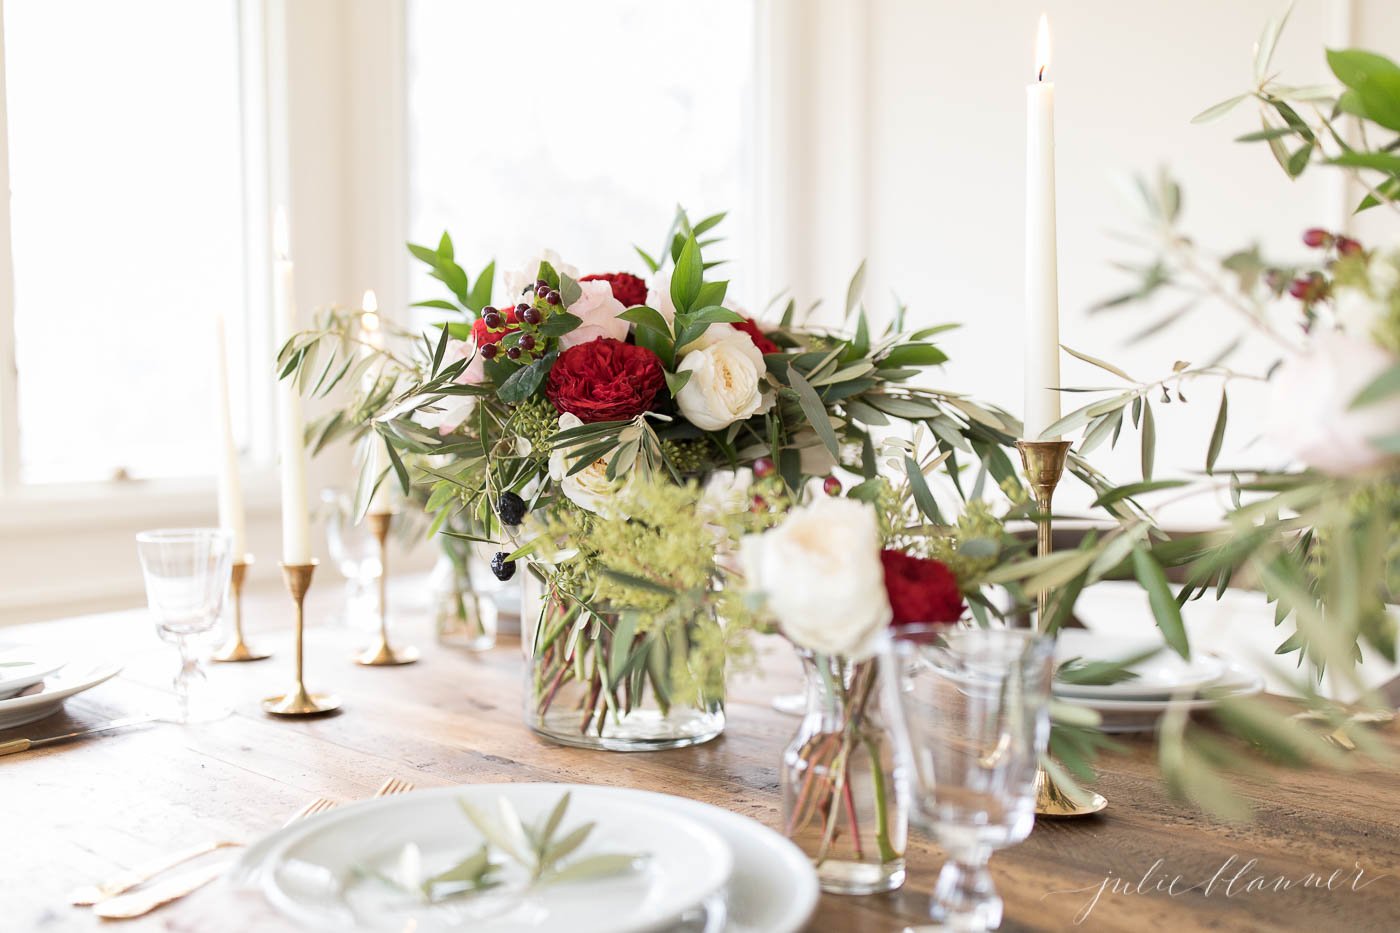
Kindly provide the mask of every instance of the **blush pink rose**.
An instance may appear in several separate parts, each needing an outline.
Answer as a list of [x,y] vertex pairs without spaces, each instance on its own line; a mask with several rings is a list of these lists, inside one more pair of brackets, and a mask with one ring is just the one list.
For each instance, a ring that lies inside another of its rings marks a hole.
[[625,341],[629,331],[629,323],[616,317],[627,309],[614,295],[608,281],[579,282],[581,296],[566,309],[582,320],[582,324],[559,338],[560,349],[566,349],[602,338]]

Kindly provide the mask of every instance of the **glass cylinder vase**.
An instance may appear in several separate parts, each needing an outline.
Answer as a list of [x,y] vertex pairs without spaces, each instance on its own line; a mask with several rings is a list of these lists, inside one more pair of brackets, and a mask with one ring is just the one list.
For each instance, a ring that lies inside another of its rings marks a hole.
[[781,774],[786,835],[813,860],[823,890],[834,894],[870,894],[894,890],[904,883],[909,794],[896,767],[894,741],[881,710],[880,665],[876,658],[861,661],[800,651],[806,678],[807,710],[795,737],[784,752]]
[[434,609],[435,633],[440,644],[475,652],[487,651],[494,647],[496,639],[496,608],[493,602],[480,597],[474,585],[471,569],[471,551],[464,548],[460,555],[445,548],[431,574]]
[[661,750],[701,744],[718,736],[725,728],[723,670],[697,671],[687,662],[706,628],[719,625],[715,619],[704,616],[639,633],[635,617],[626,612],[596,612],[574,602],[549,595],[544,584],[528,573],[523,583],[522,646],[527,656],[524,717],[530,729],[550,740],[568,746],[624,752]]

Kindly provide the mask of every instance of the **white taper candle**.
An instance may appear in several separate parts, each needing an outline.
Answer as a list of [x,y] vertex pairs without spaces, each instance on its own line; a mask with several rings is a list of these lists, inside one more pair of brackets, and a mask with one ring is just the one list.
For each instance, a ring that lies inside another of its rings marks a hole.
[[1027,87],[1027,199],[1026,214],[1024,438],[1040,439],[1045,430],[1060,418],[1059,332],[1054,141],[1054,83],[1044,80],[1050,57],[1048,20],[1042,14],[1037,35],[1037,80]]

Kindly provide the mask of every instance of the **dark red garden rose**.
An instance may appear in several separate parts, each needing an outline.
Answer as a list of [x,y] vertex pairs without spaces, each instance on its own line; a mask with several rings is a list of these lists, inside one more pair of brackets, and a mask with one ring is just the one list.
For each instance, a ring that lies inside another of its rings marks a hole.
[[607,281],[611,286],[613,297],[627,308],[646,304],[648,289],[646,284],[640,277],[627,273],[608,273],[584,276],[578,281]]
[[546,386],[546,396],[560,413],[572,413],[586,423],[630,419],[651,408],[664,382],[664,373],[660,359],[650,350],[610,338],[601,337],[593,341],[577,345],[562,352],[551,369]]
[[484,320],[479,318],[472,323],[472,334],[477,347],[497,343],[510,333],[519,330],[517,316],[514,308],[501,312],[505,318],[507,325],[504,329],[495,331],[490,330]]
[[936,560],[921,558],[893,550],[883,550],[880,555],[884,573],[885,586],[892,610],[892,626],[920,623],[954,623],[962,616],[964,605],[956,578],[946,565]]
[[776,353],[780,352],[780,348],[761,331],[754,320],[746,317],[743,322],[731,322],[732,326],[748,334],[756,347],[764,354]]

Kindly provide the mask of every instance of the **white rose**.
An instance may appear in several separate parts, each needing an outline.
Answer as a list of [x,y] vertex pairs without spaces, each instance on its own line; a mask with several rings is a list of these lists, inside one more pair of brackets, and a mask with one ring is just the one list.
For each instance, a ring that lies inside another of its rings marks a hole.
[[[608,503],[616,497],[622,488],[623,483],[607,478],[607,459],[599,459],[571,476],[567,475],[575,462],[563,449],[556,448],[550,453],[549,468],[551,479],[558,483],[563,494],[575,504],[589,512],[600,514],[610,510]],[[571,413],[560,414],[558,427],[560,432],[581,426],[583,421]]]
[[579,282],[581,296],[567,308],[568,312],[582,319],[582,324],[559,338],[559,346],[564,349],[604,337],[625,341],[629,330],[629,323],[616,317],[627,309],[613,295],[610,284],[604,280]]
[[1310,467],[1332,475],[1347,475],[1369,469],[1392,456],[1372,445],[1371,440],[1400,434],[1400,396],[1393,396],[1356,409],[1349,408],[1355,397],[1381,373],[1398,362],[1394,355],[1360,336],[1329,331],[1314,338],[1308,348],[1290,358],[1273,374],[1269,411],[1269,434],[1273,441]]
[[741,544],[741,558],[750,587],[766,594],[767,604],[787,637],[799,646],[820,653],[860,658],[873,651],[874,637],[890,623],[891,611],[884,583],[877,518],[873,506],[852,499],[824,497],[791,511],[781,525],[764,533],[745,537]]
[[647,306],[657,310],[669,325],[674,321],[676,310],[670,294],[671,272],[670,268],[665,268],[654,273],[649,286],[647,297]]
[[502,276],[508,300],[511,305],[518,301],[527,286],[533,286],[537,280],[539,268],[542,261],[547,261],[558,272],[577,280],[578,274],[576,267],[565,264],[557,253],[549,249],[543,249],[516,269],[506,271]]
[[752,470],[747,467],[741,467],[736,470],[718,470],[711,474],[704,484],[698,510],[708,518],[721,519],[734,514],[748,511],[752,504],[750,489],[754,481]]
[[691,423],[704,430],[716,431],[771,408],[772,398],[763,392],[766,367],[763,356],[746,333],[725,323],[710,326],[701,337],[684,348],[684,355],[677,369],[677,373],[690,372],[690,378],[676,395],[676,402],[682,413]]

